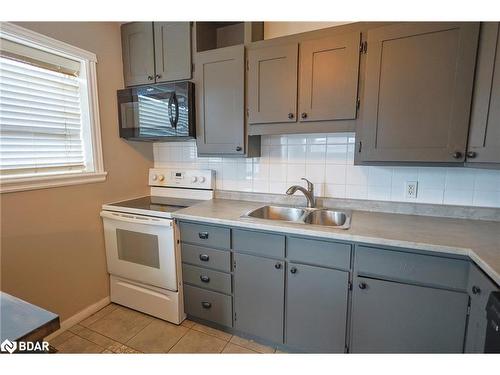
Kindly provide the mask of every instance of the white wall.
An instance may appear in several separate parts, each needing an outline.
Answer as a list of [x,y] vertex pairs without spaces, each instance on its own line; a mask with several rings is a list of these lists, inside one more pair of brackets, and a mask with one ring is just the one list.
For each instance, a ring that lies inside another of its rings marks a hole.
[[[216,189],[283,194],[289,185],[301,183],[300,178],[305,176],[315,183],[316,195],[328,197],[443,204],[491,207],[500,207],[500,171],[467,168],[421,167],[387,167],[353,166],[354,148],[354,133],[328,134],[262,136],[262,158],[198,158],[194,141],[177,143],[158,143],[154,144],[155,167],[208,168],[216,170]],[[404,190],[406,181],[418,181],[417,199],[406,199]]]

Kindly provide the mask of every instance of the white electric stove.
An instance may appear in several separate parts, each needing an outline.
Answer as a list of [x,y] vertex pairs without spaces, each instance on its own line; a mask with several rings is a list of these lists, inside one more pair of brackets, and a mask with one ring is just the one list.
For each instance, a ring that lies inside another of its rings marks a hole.
[[151,195],[130,200],[102,205],[101,216],[103,220],[108,271],[110,275],[110,293],[111,301],[149,314],[179,325],[185,318],[183,303],[180,251],[177,239],[178,231],[171,214],[178,210],[213,198],[214,178],[214,170],[187,170],[154,168],[149,171],[149,184],[151,188]]

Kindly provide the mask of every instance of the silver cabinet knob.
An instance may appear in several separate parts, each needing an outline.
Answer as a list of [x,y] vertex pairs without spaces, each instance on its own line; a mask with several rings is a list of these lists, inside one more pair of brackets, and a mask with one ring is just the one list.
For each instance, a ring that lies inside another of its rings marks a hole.
[[156,79],[160,79],[162,76],[160,74],[156,74],[155,77]]
[[147,79],[151,81],[154,80],[154,76],[150,75],[149,74],[147,78],[149,78]]
[[452,157],[456,159],[460,159],[462,157],[462,153],[458,151],[457,151],[453,153],[452,156]]
[[293,119],[294,118],[294,114],[292,113],[288,113],[288,119]]

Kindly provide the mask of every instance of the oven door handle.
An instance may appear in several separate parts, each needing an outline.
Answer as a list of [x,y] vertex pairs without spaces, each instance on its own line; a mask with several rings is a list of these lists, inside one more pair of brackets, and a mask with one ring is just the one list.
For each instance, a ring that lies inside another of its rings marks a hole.
[[154,218],[156,217],[139,216],[131,214],[111,212],[109,211],[101,211],[100,216],[103,218],[119,221],[133,223],[137,224],[152,225],[163,226],[167,226],[172,227],[172,219]]

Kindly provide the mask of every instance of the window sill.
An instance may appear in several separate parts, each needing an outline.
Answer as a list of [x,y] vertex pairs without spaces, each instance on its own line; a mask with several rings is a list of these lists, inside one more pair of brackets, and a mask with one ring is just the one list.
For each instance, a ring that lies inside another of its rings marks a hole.
[[41,189],[89,183],[102,182],[106,179],[107,172],[92,172],[90,173],[66,174],[48,176],[44,176],[21,178],[11,178],[0,181],[0,193],[7,193],[21,191]]

